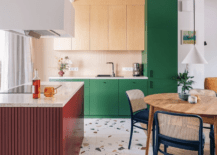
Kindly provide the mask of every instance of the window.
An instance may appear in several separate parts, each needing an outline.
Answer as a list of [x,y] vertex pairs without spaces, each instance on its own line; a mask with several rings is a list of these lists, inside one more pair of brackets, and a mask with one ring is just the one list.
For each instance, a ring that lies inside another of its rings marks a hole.
[[0,30],[0,91],[1,89],[1,80],[2,78],[1,79],[2,75],[2,66],[3,54],[5,50],[5,31]]

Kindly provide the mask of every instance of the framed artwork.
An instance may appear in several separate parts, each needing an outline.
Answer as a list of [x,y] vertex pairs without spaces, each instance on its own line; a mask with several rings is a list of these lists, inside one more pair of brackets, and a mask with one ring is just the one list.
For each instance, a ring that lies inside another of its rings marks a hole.
[[194,38],[195,40],[195,45],[197,40],[196,38],[196,34],[197,35],[195,30],[195,34],[194,36],[194,31],[188,31],[182,30],[182,42],[183,46],[185,44],[194,44]]

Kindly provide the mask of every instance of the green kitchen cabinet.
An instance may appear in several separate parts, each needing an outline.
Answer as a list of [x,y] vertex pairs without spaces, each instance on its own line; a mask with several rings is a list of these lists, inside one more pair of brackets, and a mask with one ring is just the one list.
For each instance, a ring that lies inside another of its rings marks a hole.
[[143,92],[146,97],[147,93],[147,88],[148,86],[147,81],[149,80],[143,79],[122,79],[124,80],[119,80],[119,115],[122,116],[129,116],[130,114],[130,108],[128,100],[126,95],[126,91],[129,90],[134,89],[138,89],[142,91],[143,91]]
[[148,42],[150,42],[150,43],[148,47],[148,75],[149,79],[152,78],[159,79],[164,78],[169,79],[173,76],[177,74],[178,63],[177,62],[177,40],[175,39],[170,39],[172,38],[170,37],[175,38],[177,37],[177,35],[173,35],[170,36],[171,30],[161,29],[150,29],[148,35]]
[[[146,14],[145,20],[146,24],[145,25],[145,44],[147,55],[147,64],[148,86],[148,94],[167,93],[173,93],[177,92],[177,85],[176,81],[172,81],[171,78],[172,76],[176,76],[178,72],[178,9],[177,5],[178,1],[170,0],[164,0],[166,1],[158,0],[146,0],[145,7]],[[142,58],[143,59],[146,57]]]
[[85,116],[89,116],[90,114],[90,87],[89,89],[90,85],[90,82],[89,81],[91,80],[87,79],[49,79],[50,82],[84,82],[84,114]]
[[149,95],[153,94],[166,93],[176,93],[177,91],[177,82],[173,80],[167,79],[151,79],[149,80],[148,81],[148,93]]
[[84,88],[84,114],[85,116],[89,116],[90,114],[90,89],[88,88]]
[[90,115],[97,116],[117,116],[118,114],[118,80],[116,79],[112,80],[98,79],[91,79],[90,82]]

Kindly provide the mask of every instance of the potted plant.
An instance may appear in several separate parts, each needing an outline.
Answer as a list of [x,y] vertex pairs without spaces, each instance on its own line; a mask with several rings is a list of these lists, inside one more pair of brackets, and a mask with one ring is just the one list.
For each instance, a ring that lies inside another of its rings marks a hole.
[[178,82],[178,86],[182,86],[182,91],[183,92],[179,93],[179,98],[186,101],[188,100],[188,97],[189,95],[187,91],[190,91],[188,90],[193,89],[191,85],[195,82],[194,81],[190,79],[194,78],[194,76],[188,76],[188,74],[189,72],[185,70],[184,73],[179,73],[176,77],[172,77],[172,79],[177,81]]
[[65,58],[65,60],[62,58],[61,57],[58,61],[58,66],[59,72],[58,73],[60,76],[61,78],[64,74],[64,69],[65,69],[69,68],[67,67],[68,63],[65,61],[69,59],[67,55]]

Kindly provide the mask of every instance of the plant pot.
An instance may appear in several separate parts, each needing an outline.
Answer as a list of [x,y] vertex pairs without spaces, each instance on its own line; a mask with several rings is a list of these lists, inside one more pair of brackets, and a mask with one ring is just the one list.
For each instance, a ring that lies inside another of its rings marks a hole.
[[61,77],[63,77],[64,73],[61,69],[58,73],[60,76]]
[[190,94],[184,93],[179,93],[179,98],[184,101],[188,101],[188,96],[189,98]]

